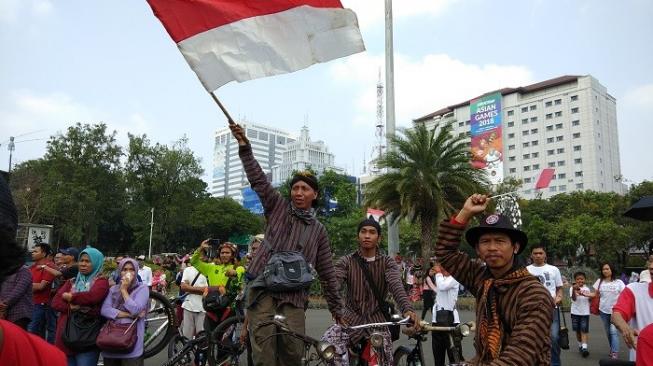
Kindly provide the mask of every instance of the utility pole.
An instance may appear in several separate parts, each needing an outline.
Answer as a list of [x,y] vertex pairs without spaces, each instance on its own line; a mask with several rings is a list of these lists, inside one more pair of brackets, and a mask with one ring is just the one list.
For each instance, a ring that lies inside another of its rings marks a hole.
[[15,149],[15,142],[14,144],[15,137],[11,135],[8,146],[9,154],[9,163],[8,172],[10,173],[12,169],[12,158],[13,152]]
[[148,259],[151,259],[152,255],[152,241],[153,227],[154,223],[153,222],[154,212],[154,208],[151,208],[151,216],[150,229],[149,244]]
[[[395,133],[395,109],[394,86],[394,68],[393,45],[393,33],[392,0],[385,0],[385,50],[386,104],[386,144],[388,152],[392,147],[390,141]],[[399,251],[399,235],[398,222],[391,223],[393,219],[392,215],[388,215],[388,255],[393,256]]]

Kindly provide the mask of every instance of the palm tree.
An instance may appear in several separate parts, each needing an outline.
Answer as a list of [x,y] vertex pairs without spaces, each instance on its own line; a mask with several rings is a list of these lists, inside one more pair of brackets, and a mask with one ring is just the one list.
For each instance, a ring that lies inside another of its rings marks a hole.
[[470,150],[464,136],[453,137],[451,124],[445,125],[438,129],[429,130],[421,124],[412,129],[403,129],[390,140],[392,148],[377,162],[381,168],[388,168],[388,172],[378,177],[369,184],[365,192],[365,206],[378,208],[392,214],[393,220],[404,219],[420,223],[421,231],[421,254],[423,258],[429,258],[432,252],[434,233],[434,224],[443,218],[454,213],[455,209],[461,207],[467,197],[474,192],[485,191],[489,183],[486,174],[483,170],[473,168],[470,163]]

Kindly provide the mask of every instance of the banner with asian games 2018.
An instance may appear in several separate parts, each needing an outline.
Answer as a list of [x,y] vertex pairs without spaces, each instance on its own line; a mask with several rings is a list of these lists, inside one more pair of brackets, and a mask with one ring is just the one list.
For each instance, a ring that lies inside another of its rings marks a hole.
[[502,123],[501,102],[502,96],[500,92],[490,94],[470,101],[471,146],[472,152],[472,165],[476,168],[486,170],[489,179],[492,184],[498,184],[504,179],[503,168]]

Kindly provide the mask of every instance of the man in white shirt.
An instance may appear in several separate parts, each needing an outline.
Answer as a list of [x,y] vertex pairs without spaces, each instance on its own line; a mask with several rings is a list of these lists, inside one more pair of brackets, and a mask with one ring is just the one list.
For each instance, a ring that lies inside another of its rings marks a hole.
[[[444,269],[438,263],[434,266],[436,274],[435,276],[436,288],[435,302],[432,312],[432,324],[442,326],[451,326],[460,322],[456,306],[460,284]],[[444,332],[432,332],[432,346],[435,366],[445,366],[445,352],[448,356],[450,363],[454,362],[454,356],[451,352],[449,342],[449,335]],[[458,348],[459,355],[459,359],[463,359],[460,353],[460,348]]]
[[137,258],[139,262],[139,267],[138,274],[141,279],[142,283],[143,283],[148,286],[148,287],[151,291],[152,285],[152,271],[150,267],[145,265],[144,262],[145,258],[144,254],[137,257]]
[[208,286],[207,278],[199,272],[195,267],[189,266],[183,271],[180,289],[188,294],[181,306],[183,309],[182,333],[186,338],[191,339],[198,333],[204,329],[204,325],[205,311],[202,302],[202,295]]
[[535,245],[531,250],[531,257],[533,264],[527,266],[527,270],[538,279],[547,289],[554,300],[555,306],[553,310],[553,321],[551,325],[551,366],[560,366],[560,347],[558,344],[560,325],[560,320],[559,305],[562,300],[562,278],[558,268],[546,263],[546,251],[542,245]]

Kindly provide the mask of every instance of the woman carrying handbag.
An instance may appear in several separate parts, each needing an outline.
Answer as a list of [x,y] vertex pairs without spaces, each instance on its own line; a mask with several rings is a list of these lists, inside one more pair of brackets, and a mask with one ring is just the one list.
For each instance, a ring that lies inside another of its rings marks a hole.
[[101,275],[104,257],[100,251],[92,247],[88,247],[80,253],[78,264],[79,271],[76,278],[67,281],[62,285],[53,299],[51,305],[53,309],[60,312],[57,324],[55,339],[55,345],[67,355],[68,366],[97,366],[100,350],[95,346],[94,340],[102,326],[103,320],[99,315],[102,304],[108,292],[109,286],[108,280]]
[[[126,340],[124,349],[118,350],[114,349],[110,351],[106,350],[102,351],[104,366],[140,366],[144,365],[142,356],[144,342],[145,324],[145,314],[149,301],[149,288],[137,279],[137,274],[139,267],[138,262],[131,258],[124,258],[119,264],[120,282],[110,288],[109,293],[102,306],[101,313],[103,317],[107,318],[108,322],[103,329],[100,338],[104,336],[106,331],[111,332],[110,328],[117,329],[126,325],[125,331],[119,333],[126,335],[129,331],[135,327],[136,331],[135,339]],[[113,340],[121,343],[122,339],[114,339]]]

